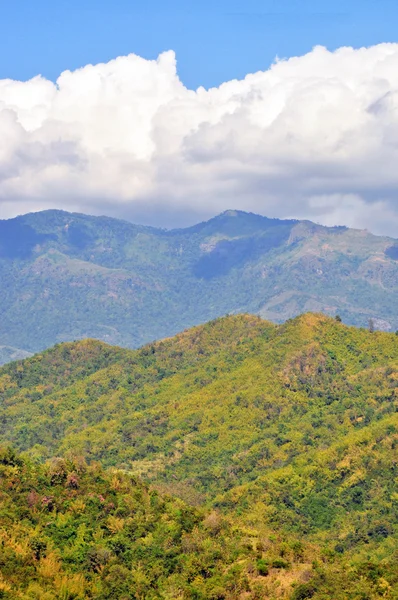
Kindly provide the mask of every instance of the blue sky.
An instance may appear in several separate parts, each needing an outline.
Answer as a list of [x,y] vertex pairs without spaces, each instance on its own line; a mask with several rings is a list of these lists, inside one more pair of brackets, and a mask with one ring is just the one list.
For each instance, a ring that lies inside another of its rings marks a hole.
[[3,0],[1,4],[0,35],[0,79],[8,78],[25,80],[39,73],[53,80],[64,70],[104,61],[133,52],[147,58],[154,58],[163,50],[172,49],[176,51],[180,78],[190,88],[215,86],[230,79],[244,77],[247,73],[266,69],[276,56],[285,57],[305,54],[314,46],[320,44],[332,49],[345,45],[356,47],[373,45],[382,42],[397,41],[398,0],[337,0],[333,2],[321,0],[202,0],[197,2],[153,0],[142,2],[119,0],[112,2],[108,0],[15,0],[11,2]]
[[0,0],[0,219],[47,208],[111,215],[142,223],[170,227],[192,224],[227,209],[247,210],[272,217],[308,219],[328,225],[348,225],[398,237],[398,0],[190,0],[147,0],[143,2],[119,0]]

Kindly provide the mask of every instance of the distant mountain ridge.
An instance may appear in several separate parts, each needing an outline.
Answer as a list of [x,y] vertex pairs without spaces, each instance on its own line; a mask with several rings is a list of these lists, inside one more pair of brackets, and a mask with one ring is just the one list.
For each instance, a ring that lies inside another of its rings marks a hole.
[[[228,313],[251,312],[278,323],[309,310],[341,315],[345,322],[366,327],[370,318],[375,319],[376,328],[398,329],[396,302],[398,290],[398,240],[344,227],[325,227],[306,221],[271,219],[250,213],[229,210],[208,221],[183,229],[163,230],[106,217],[96,217],[49,209],[0,222],[0,278],[2,283],[0,345],[35,353],[58,342],[91,337],[127,347],[137,347],[152,340],[170,336],[186,328]],[[4,363],[8,358],[2,353],[0,359]]]

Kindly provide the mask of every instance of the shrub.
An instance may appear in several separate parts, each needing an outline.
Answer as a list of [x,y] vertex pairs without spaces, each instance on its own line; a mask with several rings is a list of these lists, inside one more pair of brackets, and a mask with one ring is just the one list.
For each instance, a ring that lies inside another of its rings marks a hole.
[[289,562],[281,558],[277,558],[272,561],[272,567],[274,568],[281,569],[285,569],[289,567]]
[[269,571],[268,564],[266,560],[264,559],[258,559],[256,565],[259,575],[264,576],[268,575]]
[[305,600],[313,597],[313,596],[316,590],[312,583],[302,583],[304,584],[299,584],[295,589],[291,597],[291,600]]

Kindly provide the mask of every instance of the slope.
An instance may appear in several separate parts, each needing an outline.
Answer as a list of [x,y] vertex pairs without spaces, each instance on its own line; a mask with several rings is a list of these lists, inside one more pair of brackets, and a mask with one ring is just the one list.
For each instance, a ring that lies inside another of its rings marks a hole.
[[[320,314],[306,314],[279,326],[248,315],[224,317],[136,351],[113,349],[94,341],[62,345],[22,362],[9,364],[0,370],[1,412],[1,437],[29,454],[34,460],[76,453],[150,482],[153,489],[179,497],[191,505],[204,505],[224,517],[236,536],[255,557],[247,557],[247,585],[254,598],[396,598],[398,592],[397,545],[398,525],[397,501],[398,387],[398,335],[352,328]],[[236,597],[226,590],[218,598]]]
[[128,347],[137,347],[152,340],[175,334],[183,329],[228,313],[251,312],[278,322],[309,310],[341,315],[346,322],[367,327],[368,318],[374,318],[378,328],[398,328],[395,301],[398,288],[397,241],[342,227],[327,228],[305,221],[282,221],[237,211],[228,211],[209,221],[186,229],[168,231],[135,225],[114,219],[53,211],[45,211],[0,222],[0,276],[2,282],[0,344],[35,352],[59,342],[91,337]]
[[398,339],[396,335],[350,328],[322,315],[305,315],[279,326],[248,315],[222,318],[135,351],[111,348],[99,342],[89,341],[61,345],[27,360],[6,365],[0,372],[1,400],[1,436],[22,450],[33,449],[45,458],[73,448],[106,465],[128,468],[171,484],[175,474],[180,482],[194,480],[194,489],[209,492],[228,488],[276,467],[290,463],[301,449],[328,448],[336,439],[389,416],[395,411],[398,350]]
[[[99,465],[87,466],[83,458],[54,459],[45,465],[37,465],[3,448],[0,452],[0,597],[9,600],[67,600],[89,598],[100,600],[159,599],[194,599],[239,598],[241,593],[250,591],[248,564],[255,559],[255,553],[244,544],[244,536],[235,529],[233,533],[227,522],[216,515],[192,508],[177,499],[161,496],[138,480],[119,472],[104,472]],[[246,598],[256,597],[248,592]]]

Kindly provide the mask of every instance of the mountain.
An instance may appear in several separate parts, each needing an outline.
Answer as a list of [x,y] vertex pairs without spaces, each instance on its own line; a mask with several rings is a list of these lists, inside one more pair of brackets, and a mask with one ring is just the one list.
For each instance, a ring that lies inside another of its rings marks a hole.
[[[128,347],[137,347],[152,340],[170,336],[186,328],[229,313],[250,312],[279,323],[304,311],[320,311],[333,315],[337,313],[349,324],[367,327],[370,317],[377,329],[398,329],[396,302],[398,290],[398,241],[343,227],[323,227],[307,221],[277,220],[237,211],[228,211],[208,221],[189,228],[169,231],[135,225],[119,220],[50,210],[0,222],[0,276],[2,282],[0,344],[30,353],[40,351],[56,343],[89,337]],[[1,352],[0,359],[5,362],[9,356]]]
[[31,353],[11,347],[7,346],[0,346],[0,365],[4,364],[11,361],[24,359],[30,357]]
[[[4,366],[0,371],[0,438],[25,454],[25,460],[38,464],[54,456],[82,456],[93,466],[99,460],[106,468],[145,480],[151,489],[207,512],[209,520],[225,519],[225,536],[245,546],[250,555],[235,555],[242,578],[233,590],[213,592],[181,592],[180,598],[268,598],[317,599],[398,598],[397,544],[398,532],[397,492],[398,402],[398,335],[350,327],[322,314],[304,314],[279,326],[252,315],[227,316],[136,350],[114,348],[95,340],[61,344],[34,357]],[[180,597],[160,593],[153,598]]]

